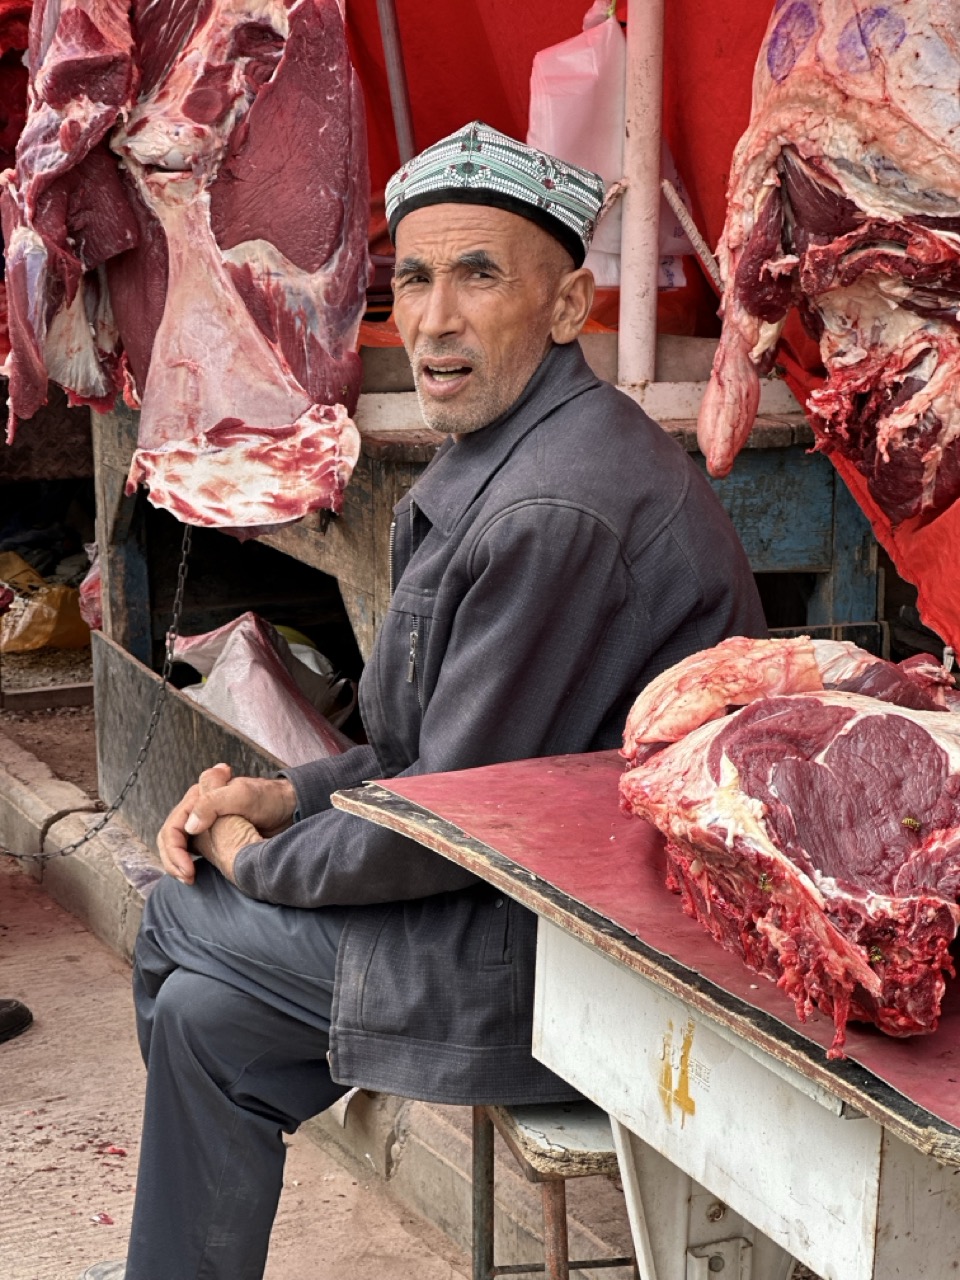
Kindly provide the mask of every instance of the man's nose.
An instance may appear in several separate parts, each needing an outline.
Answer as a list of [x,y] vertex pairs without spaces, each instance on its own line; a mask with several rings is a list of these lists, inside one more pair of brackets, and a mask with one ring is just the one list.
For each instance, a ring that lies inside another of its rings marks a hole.
[[433,281],[425,300],[419,326],[421,335],[433,338],[440,338],[460,331],[463,324],[459,304],[458,292],[453,281],[446,278],[439,278]]

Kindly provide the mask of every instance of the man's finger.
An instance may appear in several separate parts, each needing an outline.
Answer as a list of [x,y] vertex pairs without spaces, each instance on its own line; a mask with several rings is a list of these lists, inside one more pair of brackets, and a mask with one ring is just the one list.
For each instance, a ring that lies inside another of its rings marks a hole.
[[194,805],[199,798],[199,788],[195,784],[186,794],[177,806],[171,812],[158,833],[157,845],[163,867],[166,872],[186,883],[192,883],[194,878],[194,867],[189,848],[185,825]]
[[209,829],[220,816],[235,813],[237,809],[237,800],[228,786],[223,786],[205,794],[201,790],[198,794],[183,827],[187,835],[194,836]]
[[[201,797],[206,796],[219,789],[229,786],[232,780],[232,770],[229,765],[220,763],[205,770],[200,774],[197,790]],[[195,805],[186,820],[184,829],[188,835],[195,836],[208,829],[221,813],[234,812],[233,808],[227,806],[222,809],[218,807],[212,815],[205,809]]]
[[181,831],[174,830],[162,832],[158,837],[158,849],[164,871],[185,883],[192,883],[194,878],[194,869],[193,860]]
[[205,794],[210,791],[228,784],[233,778],[233,770],[228,764],[220,763],[204,770],[200,775],[198,783],[201,793]]

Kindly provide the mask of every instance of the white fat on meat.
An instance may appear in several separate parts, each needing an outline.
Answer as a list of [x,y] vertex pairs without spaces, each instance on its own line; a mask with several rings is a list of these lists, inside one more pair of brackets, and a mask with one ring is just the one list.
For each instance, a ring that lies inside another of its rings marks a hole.
[[235,436],[198,433],[195,437],[172,440],[156,449],[137,448],[126,487],[129,494],[141,483],[150,490],[151,501],[186,523],[223,529],[250,537],[319,509],[340,510],[343,490],[359,457],[360,436],[343,406],[310,406],[284,431],[245,423]]
[[731,637],[718,645],[688,657],[651,681],[635,700],[625,726],[622,755],[632,762],[644,746],[677,741],[700,726],[724,716],[730,706],[745,705],[761,697],[786,692],[822,689],[822,681],[813,644],[808,637],[778,640]]
[[[193,523],[240,528],[276,524],[321,507],[335,505],[359,454],[359,434],[345,410],[315,406],[291,374],[280,352],[255,326],[234,287],[209,228],[209,196],[192,175],[153,174],[141,177],[142,195],[165,229],[170,257],[166,301],[144,390],[139,442],[129,479],[149,486],[152,500]],[[244,421],[237,419],[235,386],[244,385]]]

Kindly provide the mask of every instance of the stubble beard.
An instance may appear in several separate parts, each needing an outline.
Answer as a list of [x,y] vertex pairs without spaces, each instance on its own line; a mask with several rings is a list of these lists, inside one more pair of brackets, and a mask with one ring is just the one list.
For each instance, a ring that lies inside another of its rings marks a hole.
[[[492,378],[485,359],[479,352],[469,349],[420,348],[415,351],[411,361],[421,415],[427,428],[442,434],[466,435],[485,428],[506,413],[518,399],[541,362],[550,343],[531,334],[514,354],[513,364],[517,374],[507,382]],[[472,367],[471,380],[475,380],[468,400],[462,404],[437,402],[421,391],[419,370],[420,361],[451,355],[462,356]]]

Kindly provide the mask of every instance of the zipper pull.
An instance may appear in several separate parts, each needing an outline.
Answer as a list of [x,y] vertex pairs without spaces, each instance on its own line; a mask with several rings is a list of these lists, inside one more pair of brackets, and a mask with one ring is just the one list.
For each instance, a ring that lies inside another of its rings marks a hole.
[[416,660],[419,636],[417,628],[410,632],[410,641],[407,678],[407,683],[413,683],[415,679],[416,669]]

